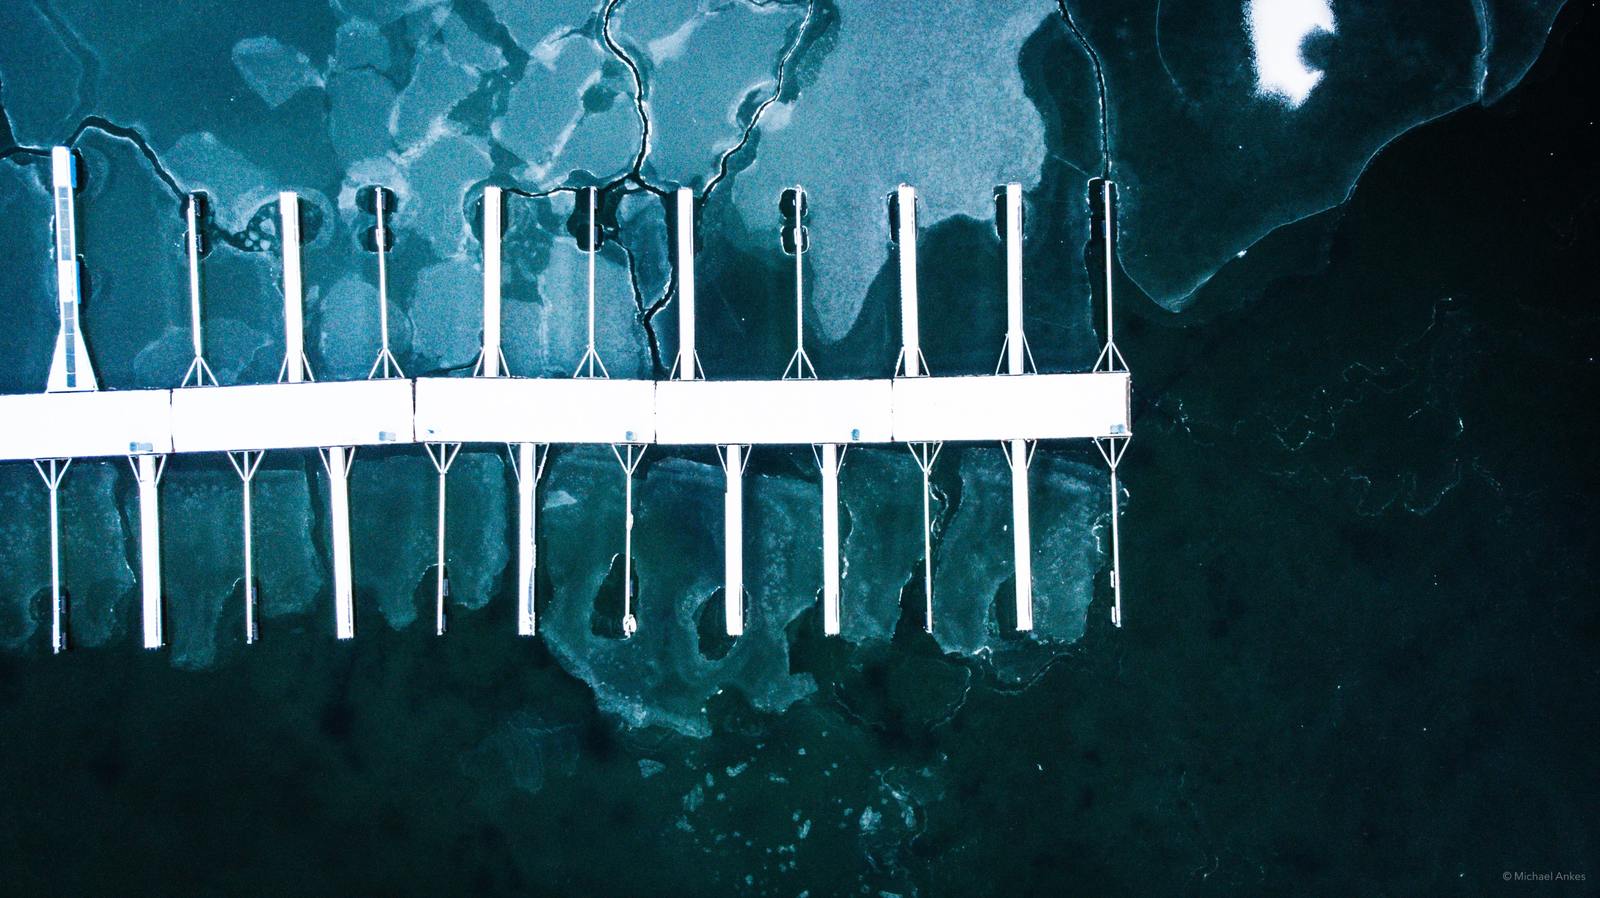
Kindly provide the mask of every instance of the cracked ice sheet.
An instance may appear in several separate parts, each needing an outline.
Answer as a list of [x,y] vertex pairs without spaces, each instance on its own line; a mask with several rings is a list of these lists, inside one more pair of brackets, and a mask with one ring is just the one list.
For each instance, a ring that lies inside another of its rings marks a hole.
[[1541,49],[1560,1],[1436,4],[1335,5],[1331,31],[1307,25],[1307,41],[1298,46],[1301,65],[1321,75],[1291,91],[1262,90],[1245,4],[1235,0],[1209,0],[1205,3],[1139,7],[1071,2],[1072,16],[1104,64],[1110,126],[1111,174],[1120,186],[1119,257],[1126,273],[1157,302],[1170,309],[1181,309],[1222,266],[1274,229],[1342,203],[1372,156],[1406,130],[1473,102],[1492,99],[1518,79]]
[[525,73],[509,92],[504,112],[490,123],[491,137],[525,163],[514,175],[527,186],[538,190],[563,182],[570,171],[583,170],[605,180],[622,174],[630,169],[642,137],[631,78],[626,69],[600,42],[598,25],[591,21],[600,14],[597,6],[586,3],[520,4],[504,0],[490,4],[519,46],[532,54]]
[[645,168],[654,180],[682,184],[703,184],[714,175],[720,155],[736,146],[755,108],[775,90],[778,61],[805,13],[805,6],[779,5],[755,6],[731,0],[637,0],[622,7],[614,17],[612,34],[641,68],[652,125],[651,149]]
[[759,126],[760,142],[754,163],[735,180],[733,197],[746,222],[770,222],[779,191],[799,182],[810,196],[815,291],[812,295],[817,331],[825,342],[838,341],[848,333],[861,311],[868,287],[890,257],[885,197],[902,181],[919,188],[919,226],[926,229],[955,214],[989,221],[993,215],[993,186],[1012,180],[1034,186],[1045,156],[1043,122],[1024,92],[1016,61],[1024,43],[1050,12],[1037,4],[961,2],[931,5],[910,18],[894,5],[850,0],[839,4],[836,44],[801,86],[798,102],[773,104]]

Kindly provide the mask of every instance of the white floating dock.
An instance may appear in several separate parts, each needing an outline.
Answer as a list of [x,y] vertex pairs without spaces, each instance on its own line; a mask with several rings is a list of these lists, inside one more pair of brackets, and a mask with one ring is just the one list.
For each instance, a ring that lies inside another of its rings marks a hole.
[[[1007,375],[1028,375],[1034,367],[1024,328],[1023,285],[1023,201],[1021,184],[1012,183],[1005,186],[1001,205],[1007,279],[1007,334],[1001,362]],[[1015,590],[1014,609],[1016,630],[1024,632],[1033,630],[1031,543],[1031,524],[1029,500],[1029,469],[1034,443],[1018,438],[1002,445],[1012,472],[1012,522]]]
[[412,381],[391,378],[359,381],[235,386],[171,391],[171,449],[180,452],[212,452],[414,442]]
[[0,396],[0,459],[38,459],[121,456],[137,452],[171,453],[171,390],[142,390],[8,395]]
[[679,351],[672,372],[681,380],[690,381],[703,377],[696,349],[694,246],[694,192],[686,187],[678,189],[675,195],[675,269],[677,280],[677,298],[679,329]]
[[93,391],[97,386],[92,364],[85,345],[80,316],[81,292],[81,274],[76,241],[76,211],[77,167],[72,150],[64,145],[52,148],[52,167],[54,222],[54,256],[57,272],[57,288],[58,332],[47,382],[48,392]]
[[801,445],[817,443],[885,442],[894,440],[894,383],[889,380],[835,380],[795,379],[774,381],[662,381],[655,386],[655,441],[664,444],[701,445],[736,444]]
[[915,190],[908,185],[900,184],[895,195],[895,230],[894,235],[897,251],[900,292],[902,345],[896,370],[897,375],[916,377],[926,374],[926,363],[921,351],[919,327],[916,240],[917,235]]

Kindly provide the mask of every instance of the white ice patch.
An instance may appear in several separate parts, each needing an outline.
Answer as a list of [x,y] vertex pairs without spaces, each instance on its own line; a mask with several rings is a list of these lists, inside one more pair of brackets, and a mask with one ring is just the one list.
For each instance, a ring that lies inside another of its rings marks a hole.
[[271,37],[264,36],[242,39],[232,48],[232,61],[244,80],[271,108],[276,109],[303,89],[310,87],[323,88],[325,81],[323,74],[315,68],[304,53]]
[[1305,39],[1316,33],[1334,34],[1336,25],[1329,0],[1246,0],[1246,23],[1253,49],[1253,62],[1257,78],[1256,93],[1261,96],[1278,99],[1292,108],[1300,107],[1323,78],[1324,72],[1307,66],[1301,52]]

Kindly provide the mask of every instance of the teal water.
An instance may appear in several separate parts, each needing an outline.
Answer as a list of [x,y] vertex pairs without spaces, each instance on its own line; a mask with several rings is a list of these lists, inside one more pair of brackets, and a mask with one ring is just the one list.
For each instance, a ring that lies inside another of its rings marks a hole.
[[777,192],[799,181],[813,198],[807,347],[825,377],[888,374],[899,328],[882,199],[902,179],[921,192],[924,353],[937,373],[992,371],[1005,326],[991,187],[1015,179],[1028,189],[1028,332],[1041,369],[1086,370],[1099,348],[1086,182],[1108,170],[1121,186],[1117,335],[1135,373],[1135,440],[1126,465],[1123,530],[1128,627],[1108,626],[1105,473],[1086,445],[1041,449],[1034,499],[1039,636],[1008,636],[994,608],[1010,587],[1003,461],[996,447],[949,447],[940,459],[934,638],[901,611],[921,600],[920,480],[903,451],[853,450],[844,471],[846,638],[820,637],[817,486],[808,451],[758,453],[747,492],[750,632],[731,644],[719,637],[720,473],[710,450],[652,451],[637,483],[641,633],[626,643],[604,635],[619,583],[622,481],[606,449],[558,448],[541,486],[540,638],[513,637],[512,483],[500,453],[474,446],[450,475],[451,633],[431,635],[433,472],[420,450],[364,453],[352,474],[358,639],[332,639],[323,475],[314,455],[270,454],[255,490],[263,642],[243,646],[236,477],[222,459],[174,458],[162,487],[170,650],[136,649],[136,507],[123,461],[75,463],[62,501],[74,652],[48,655],[46,494],[29,465],[0,464],[0,865],[14,894],[1060,894],[1488,892],[1507,870],[1569,870],[1595,876],[1597,639],[1592,465],[1596,252],[1592,4],[1333,7],[1337,27],[1301,48],[1323,77],[1300,107],[1259,95],[1240,3],[1138,5],[773,3],[403,3],[113,4],[15,3],[0,42],[0,260],[0,391],[39,390],[53,334],[42,146],[71,141],[87,164],[80,237],[91,275],[84,328],[105,387],[172,386],[189,363],[180,192],[210,192],[217,249],[205,263],[207,354],[223,383],[271,381],[282,355],[273,206],[279,188],[303,192],[311,363],[322,379],[363,377],[376,350],[375,272],[354,190],[381,181],[401,197],[391,278],[397,352],[408,373],[467,373],[478,345],[480,279],[474,207],[482,183],[515,185],[507,247],[506,355],[518,375],[566,376],[582,350],[582,259],[566,229],[575,186],[603,184],[611,230],[599,271],[601,350],[614,376],[661,376],[676,349],[663,191],[684,183],[703,195],[700,355],[712,376],[776,376],[791,350],[790,261],[777,250]]

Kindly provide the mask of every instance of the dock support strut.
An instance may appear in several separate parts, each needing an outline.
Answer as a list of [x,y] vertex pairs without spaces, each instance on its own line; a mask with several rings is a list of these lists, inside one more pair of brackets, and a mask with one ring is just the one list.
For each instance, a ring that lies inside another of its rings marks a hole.
[[574,373],[574,377],[610,377],[596,350],[596,258],[599,241],[599,230],[597,218],[598,189],[586,188],[579,193],[586,200],[588,225],[588,237],[586,249],[587,275],[587,348]]
[[1117,470],[1131,437],[1095,438],[1094,443],[1109,467],[1111,511],[1112,563],[1110,576],[1114,598],[1111,620],[1114,625],[1120,628],[1123,622],[1120,568],[1119,517],[1120,494]]
[[387,270],[388,234],[387,219],[388,215],[387,200],[388,192],[380,187],[374,190],[375,235],[375,246],[377,258],[380,337],[380,350],[377,358],[369,373],[369,379],[375,378],[406,377],[390,347]]
[[634,523],[633,508],[633,475],[642,460],[647,447],[642,443],[612,444],[612,449],[625,474],[625,535],[624,558],[624,614],[622,624],[624,638],[632,636],[637,630],[637,621],[633,611],[633,598],[631,564],[632,531]]
[[48,489],[51,553],[51,625],[52,653],[59,654],[67,649],[66,626],[66,595],[61,585],[61,569],[59,499],[59,488],[73,459],[35,459],[33,463]]
[[427,443],[425,448],[438,476],[438,498],[436,556],[436,635],[444,635],[446,628],[446,603],[448,595],[448,581],[446,571],[446,523],[447,475],[461,448],[462,443]]
[[932,494],[931,475],[934,464],[942,448],[942,441],[907,444],[922,474],[922,489],[924,532],[925,632],[933,633],[933,590],[931,540],[932,528],[931,505]]
[[518,597],[517,632],[519,636],[533,636],[536,632],[536,575],[537,554],[536,531],[536,488],[548,458],[549,444],[518,443],[508,447],[512,450],[511,461],[518,488]]
[[243,592],[245,607],[245,634],[247,644],[254,644],[259,638],[257,614],[257,591],[253,574],[253,537],[252,486],[254,477],[264,456],[264,450],[247,450],[236,452],[230,450],[227,454],[230,463],[241,479],[242,489],[243,581]]

